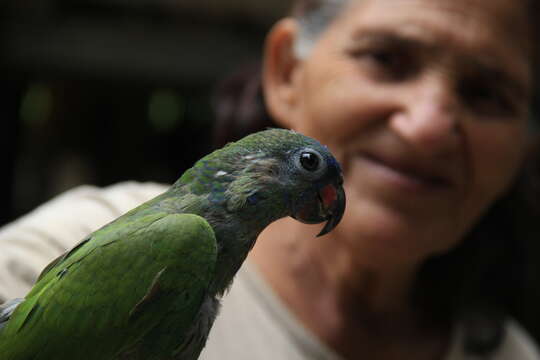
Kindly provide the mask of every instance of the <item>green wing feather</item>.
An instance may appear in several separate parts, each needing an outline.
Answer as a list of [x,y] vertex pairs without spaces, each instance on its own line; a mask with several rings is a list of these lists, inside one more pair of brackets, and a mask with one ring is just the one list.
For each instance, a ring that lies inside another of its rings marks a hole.
[[[165,212],[143,216],[125,216],[97,231],[60,258],[44,271],[38,282],[12,315],[7,325],[0,334],[0,359],[7,360],[75,359],[109,359],[120,358],[127,353],[144,354],[147,347],[153,346],[151,353],[170,353],[174,347],[179,345],[198,311],[214,273],[217,251],[215,235],[209,224],[200,216],[189,214],[169,214]],[[162,344],[163,348],[155,349],[156,338],[171,338],[171,332],[176,343]],[[163,323],[168,324],[166,328],[161,329]]]

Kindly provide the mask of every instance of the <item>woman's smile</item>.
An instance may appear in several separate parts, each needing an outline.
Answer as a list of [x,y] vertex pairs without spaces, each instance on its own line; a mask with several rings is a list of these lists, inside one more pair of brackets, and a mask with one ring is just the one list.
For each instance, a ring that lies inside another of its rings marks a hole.
[[366,176],[371,176],[383,186],[390,190],[405,191],[404,196],[415,194],[414,195],[438,193],[451,190],[455,187],[455,181],[452,176],[441,171],[434,167],[422,167],[415,163],[406,159],[391,159],[379,154],[365,152],[358,154],[358,157],[365,167]]

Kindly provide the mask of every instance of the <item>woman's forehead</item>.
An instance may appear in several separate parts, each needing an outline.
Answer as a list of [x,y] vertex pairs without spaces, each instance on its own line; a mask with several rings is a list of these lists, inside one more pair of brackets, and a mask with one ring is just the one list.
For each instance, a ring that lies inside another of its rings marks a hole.
[[[374,25],[386,22],[393,25],[401,23],[405,25],[421,25],[432,27],[432,31],[445,29],[448,35],[458,34],[464,39],[468,37],[477,41],[492,41],[495,36],[499,42],[509,40],[514,44],[530,45],[529,30],[531,25],[527,11],[527,0],[389,0],[350,0],[336,21],[347,20],[353,23]],[[423,34],[429,36],[431,32]]]
[[530,47],[533,40],[529,38],[528,19],[525,10],[525,1],[506,0],[351,0],[341,14],[330,27],[328,33],[348,34],[348,41],[366,42],[393,38],[428,49],[445,51],[461,57],[471,63],[482,65],[493,69],[504,67],[523,83],[530,81]]
[[482,0],[349,0],[338,18],[361,17],[364,22],[368,17],[373,21],[379,21],[385,19],[414,18],[419,16],[432,18],[461,25],[467,28],[476,27],[481,24],[498,30],[522,35],[527,32],[529,19],[527,12],[527,0],[492,0],[488,1]]

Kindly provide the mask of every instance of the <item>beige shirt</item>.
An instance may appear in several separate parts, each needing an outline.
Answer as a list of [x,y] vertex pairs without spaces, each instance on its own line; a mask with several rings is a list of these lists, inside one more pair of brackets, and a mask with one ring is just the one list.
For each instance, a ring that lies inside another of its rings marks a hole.
[[[53,259],[82,239],[89,233],[143,202],[161,193],[166,189],[165,184],[126,182],[103,188],[84,186],[78,187],[57,197],[14,222],[0,228],[0,301],[24,296],[43,268]],[[229,293],[224,298],[222,308],[210,334],[208,342],[200,358],[204,360],[272,360],[276,359],[299,360],[340,360],[340,356],[310,333],[285,306],[257,272],[255,265],[246,263],[238,273]],[[540,356],[532,339],[517,323],[511,320],[507,324],[507,335],[504,342],[492,360],[540,360]],[[461,329],[459,323],[455,328],[451,345],[445,360],[471,360],[462,353]]]
[[[277,359],[298,360],[345,360],[330,348],[320,341],[303,326],[288,309],[259,275],[254,264],[247,262],[240,270],[235,279],[229,294],[224,297],[222,304],[222,310],[215,322],[207,344],[201,355],[202,360],[230,359],[245,360],[273,360]],[[531,338],[518,323],[510,319],[506,325],[507,335],[502,345],[490,360],[539,360],[540,356],[535,344]],[[450,347],[443,360],[481,360],[467,357],[463,352],[462,330],[458,323],[453,333]]]

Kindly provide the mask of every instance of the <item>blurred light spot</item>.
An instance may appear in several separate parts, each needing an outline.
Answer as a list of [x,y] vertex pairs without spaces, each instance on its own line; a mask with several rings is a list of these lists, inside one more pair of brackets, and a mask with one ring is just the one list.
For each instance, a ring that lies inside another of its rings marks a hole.
[[169,90],[156,90],[150,97],[148,108],[148,114],[149,120],[154,129],[160,132],[167,132],[178,126],[178,125],[183,119],[185,108],[185,103],[184,99],[174,92]]
[[31,84],[23,96],[20,109],[20,117],[25,124],[30,127],[34,127],[42,125],[51,117],[52,111],[52,106],[53,98],[51,90],[47,85],[41,84]]

